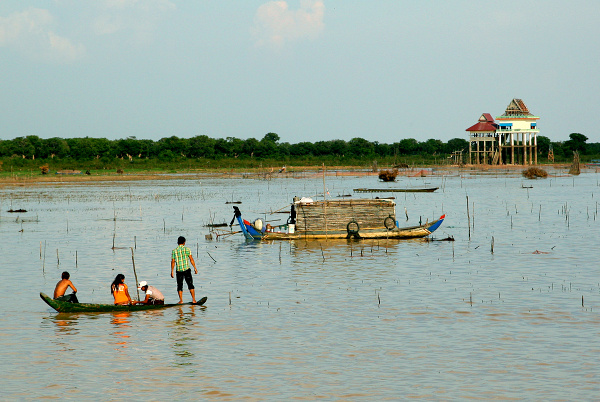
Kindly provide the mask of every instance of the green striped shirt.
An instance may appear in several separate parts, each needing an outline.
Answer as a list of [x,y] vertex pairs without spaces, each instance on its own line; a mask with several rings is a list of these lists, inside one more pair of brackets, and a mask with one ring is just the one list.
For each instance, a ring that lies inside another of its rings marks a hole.
[[172,259],[176,261],[176,271],[185,271],[190,269],[188,257],[191,255],[191,250],[187,247],[183,245],[179,245],[177,248],[172,251]]

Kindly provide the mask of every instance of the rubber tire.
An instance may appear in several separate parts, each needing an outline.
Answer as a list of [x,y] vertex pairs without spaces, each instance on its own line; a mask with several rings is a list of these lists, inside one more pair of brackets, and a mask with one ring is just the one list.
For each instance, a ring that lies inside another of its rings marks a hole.
[[[354,220],[351,220],[347,225],[347,231],[348,235],[353,236],[358,234],[360,229],[359,223]],[[352,228],[351,230],[351,226],[354,226],[354,224],[356,228],[354,229]]]
[[[384,219],[384,225],[387,230],[392,230],[396,227],[396,223],[394,219],[390,216],[389,216]],[[391,224],[389,223],[391,220]]]

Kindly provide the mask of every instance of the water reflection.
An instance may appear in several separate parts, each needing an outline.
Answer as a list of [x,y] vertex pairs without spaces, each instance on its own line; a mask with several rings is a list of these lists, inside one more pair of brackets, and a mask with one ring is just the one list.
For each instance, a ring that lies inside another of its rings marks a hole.
[[71,314],[62,314],[60,313],[48,318],[52,324],[54,324],[56,336],[52,337],[52,341],[60,348],[59,351],[71,351],[75,350],[68,341],[68,336],[79,334],[80,330],[78,326],[78,316]]
[[174,365],[179,366],[190,366],[196,364],[195,355],[192,351],[196,349],[198,338],[197,332],[194,328],[196,315],[196,309],[202,309],[203,307],[191,305],[193,306],[179,306],[178,309],[171,334],[172,340],[172,348],[176,357]]
[[78,315],[60,313],[50,318],[51,322],[56,325],[56,335],[76,335],[80,332],[77,326],[78,320]]
[[118,312],[112,313],[111,324],[116,328],[112,334],[118,342],[115,342],[116,350],[126,348],[130,345],[128,341],[131,336],[129,333],[129,328],[131,328],[130,321],[131,312],[126,311],[124,312]]

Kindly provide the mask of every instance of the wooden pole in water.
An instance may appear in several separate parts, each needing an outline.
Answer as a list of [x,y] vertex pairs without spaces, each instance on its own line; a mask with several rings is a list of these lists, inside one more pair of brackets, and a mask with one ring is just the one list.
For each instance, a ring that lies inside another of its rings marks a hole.
[[470,221],[469,204],[468,196],[466,196],[467,211],[468,225],[468,237],[470,241],[471,230],[470,232],[470,229],[471,226]]
[[132,255],[132,261],[133,269],[135,280],[137,294],[138,302],[140,299],[138,285],[136,284],[140,283],[138,281],[135,264],[134,255],[134,249],[130,247]]
[[325,238],[327,241],[328,237],[328,229],[327,212],[326,195],[325,174],[325,167],[324,162],[322,166],[323,168],[323,204],[325,223]]

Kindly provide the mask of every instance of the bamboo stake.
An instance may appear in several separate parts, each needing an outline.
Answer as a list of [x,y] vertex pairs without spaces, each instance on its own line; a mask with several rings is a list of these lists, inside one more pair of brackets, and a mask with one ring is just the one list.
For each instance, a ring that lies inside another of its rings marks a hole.
[[327,210],[326,195],[325,174],[325,166],[323,162],[323,197],[324,203],[323,203],[325,222],[325,237],[327,241],[328,235],[328,227],[327,214]]
[[[471,233],[470,214],[469,209],[469,203],[468,196],[466,196],[467,215],[468,221],[468,237],[470,241]],[[512,223],[512,219],[511,217],[511,221]]]
[[134,249],[130,247],[132,256],[132,262],[134,275],[135,279],[137,294],[138,301],[140,300],[139,291],[137,284],[139,283],[138,281],[135,264],[134,255]]
[[207,253],[212,260],[216,263],[217,262],[211,255],[207,250]]

